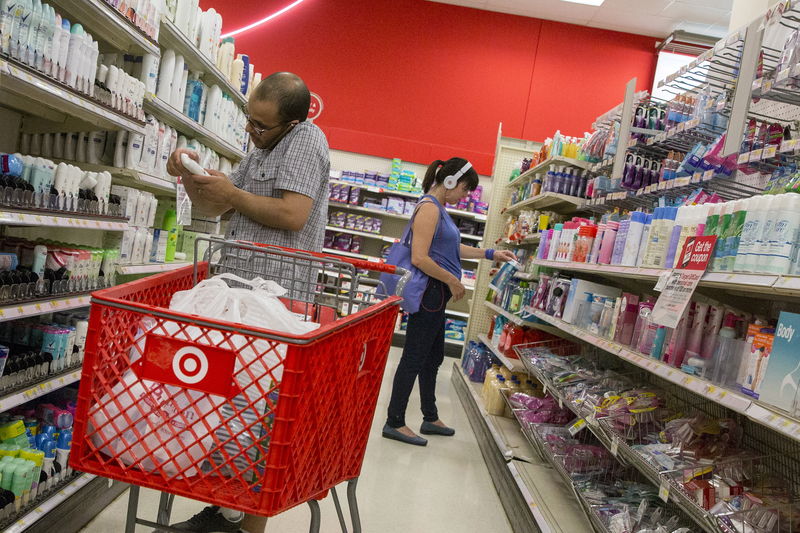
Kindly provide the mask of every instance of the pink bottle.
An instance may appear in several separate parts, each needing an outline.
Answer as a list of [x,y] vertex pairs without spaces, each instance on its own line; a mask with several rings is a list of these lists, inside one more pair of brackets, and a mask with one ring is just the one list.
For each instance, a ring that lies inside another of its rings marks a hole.
[[607,222],[605,231],[603,235],[602,243],[599,251],[598,262],[600,264],[610,264],[616,238],[617,232],[619,228],[619,222],[613,221]]

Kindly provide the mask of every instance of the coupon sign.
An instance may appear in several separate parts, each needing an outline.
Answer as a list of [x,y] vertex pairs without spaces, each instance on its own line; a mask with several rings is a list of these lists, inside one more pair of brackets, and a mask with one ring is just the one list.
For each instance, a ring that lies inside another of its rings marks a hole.
[[670,328],[676,328],[697,286],[705,271],[712,256],[716,239],[716,236],[700,236],[687,238],[675,269],[673,269],[651,313],[651,320],[660,325]]

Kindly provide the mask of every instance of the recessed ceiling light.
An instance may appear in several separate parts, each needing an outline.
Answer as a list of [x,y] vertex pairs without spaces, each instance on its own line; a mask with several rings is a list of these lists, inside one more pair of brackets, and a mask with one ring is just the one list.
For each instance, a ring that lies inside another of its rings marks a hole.
[[603,4],[605,0],[561,0],[567,2],[589,5],[594,6],[599,6]]

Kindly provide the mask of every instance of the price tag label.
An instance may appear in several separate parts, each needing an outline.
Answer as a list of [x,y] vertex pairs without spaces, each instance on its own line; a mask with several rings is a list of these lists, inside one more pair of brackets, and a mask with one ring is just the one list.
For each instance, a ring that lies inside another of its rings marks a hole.
[[778,147],[774,145],[764,149],[763,153],[763,157],[764,159],[768,159],[772,158],[776,156],[777,149]]
[[574,436],[586,427],[587,424],[585,419],[579,419],[579,420],[575,422],[571,427],[570,425],[569,431],[572,436]]
[[773,86],[773,82],[772,80],[768,80],[763,83],[762,91],[762,95],[770,92]]
[[659,498],[663,500],[664,502],[668,502],[669,498],[669,494],[670,492],[668,483],[664,480],[662,480],[662,481],[659,488]]
[[687,123],[685,122],[678,124],[677,130],[679,133],[685,131]]
[[692,176],[691,183],[695,184],[700,182],[702,178],[702,173],[698,172],[695,172]]
[[563,399],[559,397],[558,402],[560,410],[561,409],[563,409]]
[[751,152],[750,153],[749,161],[758,161],[762,159],[763,151],[763,149],[758,149]]
[[610,449],[610,453],[615,457],[617,457],[619,448],[619,439],[615,438],[612,438],[611,446]]
[[739,155],[737,162],[739,164],[744,164],[748,162],[749,160],[750,152],[746,152]]
[[710,170],[705,171],[703,175],[703,181],[707,181],[713,178],[714,174],[714,170],[712,169],[708,169]]
[[759,89],[762,87],[763,83],[763,78],[759,78],[755,80],[752,85],[752,88],[754,91]]
[[18,306],[17,311],[20,316],[24,314],[25,314],[24,308],[22,306]]

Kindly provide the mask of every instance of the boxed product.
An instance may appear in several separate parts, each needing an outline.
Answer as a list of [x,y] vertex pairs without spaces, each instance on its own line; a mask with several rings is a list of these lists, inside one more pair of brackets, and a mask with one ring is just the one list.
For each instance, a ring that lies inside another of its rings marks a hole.
[[762,382],[766,371],[770,362],[770,356],[774,339],[774,330],[771,328],[761,327],[759,331],[753,335],[753,340],[748,354],[746,354],[746,360],[747,368],[742,386],[743,392],[758,399],[761,389]]
[[[759,399],[790,413],[794,413],[798,389],[800,382],[800,314],[781,312],[779,317],[768,365],[761,383]],[[799,342],[794,342],[796,336]]]
[[405,214],[405,200],[402,198],[394,197],[390,197],[386,199],[386,211],[397,214]]
[[576,278],[571,279],[569,293],[565,305],[562,319],[569,323],[574,323],[577,317],[577,313],[581,297],[587,293],[598,296],[615,299],[620,296],[622,292],[620,289]]

